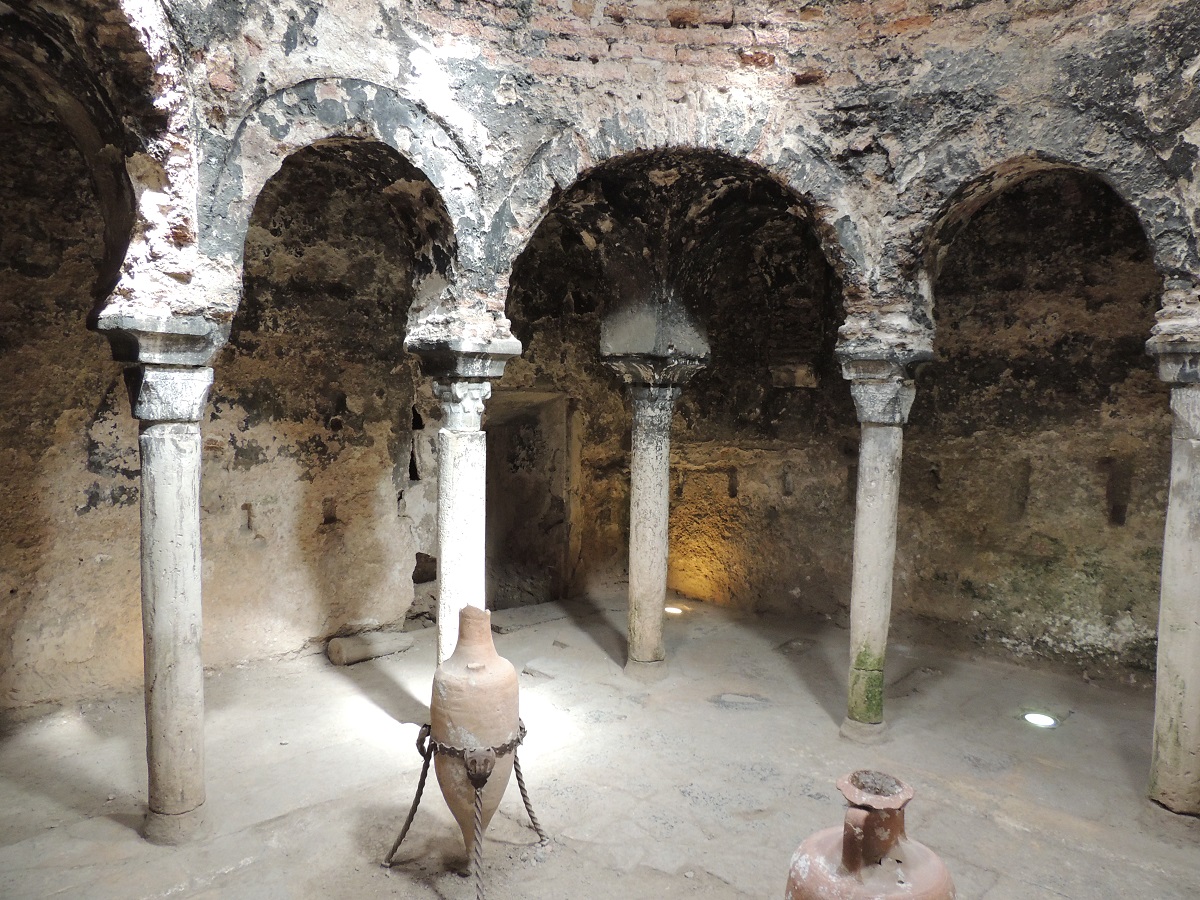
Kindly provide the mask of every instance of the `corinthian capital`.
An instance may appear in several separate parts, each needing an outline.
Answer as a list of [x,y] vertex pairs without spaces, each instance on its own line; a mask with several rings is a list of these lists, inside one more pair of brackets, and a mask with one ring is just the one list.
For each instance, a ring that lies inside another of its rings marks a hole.
[[915,385],[908,376],[904,366],[895,360],[844,358],[842,362],[843,374],[846,379],[851,381],[851,391],[860,424],[905,425],[915,397]]
[[664,356],[640,355],[607,356],[603,358],[604,363],[616,372],[625,384],[633,385],[673,386],[677,387],[687,382],[694,374],[707,365],[709,359],[669,353]]
[[490,382],[478,380],[451,379],[433,381],[433,391],[437,400],[442,403],[446,415],[442,427],[450,431],[479,431],[486,400],[492,395]]

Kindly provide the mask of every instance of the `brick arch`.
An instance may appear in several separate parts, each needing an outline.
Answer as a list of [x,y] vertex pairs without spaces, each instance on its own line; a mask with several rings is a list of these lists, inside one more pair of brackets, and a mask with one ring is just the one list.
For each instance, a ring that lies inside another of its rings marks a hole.
[[901,195],[893,232],[887,239],[893,264],[886,276],[909,291],[920,322],[932,332],[932,288],[950,240],[973,213],[1004,191],[1040,171],[1068,169],[1085,173],[1111,187],[1136,215],[1149,243],[1155,266],[1164,279],[1163,311],[1196,305],[1200,266],[1196,238],[1175,184],[1156,154],[1114,127],[1060,107],[1014,110],[1005,121],[1009,138],[983,143],[974,134],[957,136],[919,150],[923,157],[920,174],[909,182]]
[[242,120],[214,178],[213,200],[201,218],[200,247],[224,272],[230,315],[238,299],[243,250],[250,219],[262,188],[290,155],[308,146],[341,138],[359,138],[387,145],[431,182],[455,231],[459,252],[451,277],[476,267],[479,228],[482,217],[478,197],[478,169],[468,153],[432,114],[413,101],[388,88],[358,79],[313,79],[282,90],[255,106]]
[[553,206],[554,199],[591,171],[637,152],[707,152],[727,157],[735,165],[757,170],[781,184],[805,202],[814,216],[812,224],[828,261],[841,279],[848,306],[866,293],[867,243],[847,177],[827,160],[810,136],[796,132],[771,136],[763,129],[737,131],[715,125],[700,135],[679,134],[680,129],[635,130],[622,123],[583,132],[576,128],[563,128],[540,146],[508,188],[492,216],[486,255],[495,283],[505,292],[515,262]]

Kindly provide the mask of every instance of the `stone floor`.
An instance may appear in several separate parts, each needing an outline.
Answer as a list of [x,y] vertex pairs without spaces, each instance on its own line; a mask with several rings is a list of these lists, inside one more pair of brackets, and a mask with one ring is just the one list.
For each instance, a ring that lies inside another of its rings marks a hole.
[[[554,843],[540,849],[512,789],[490,829],[486,855],[491,900],[550,898],[782,897],[790,856],[803,836],[841,821],[843,803],[832,782],[852,768],[875,767],[908,781],[918,791],[907,816],[910,835],[937,849],[950,867],[962,898],[997,900],[1200,897],[1200,820],[1170,814],[1145,800],[1153,694],[1146,686],[1114,685],[900,643],[891,652],[888,740],[867,747],[839,738],[847,633],[829,621],[763,620],[681,600],[684,613],[667,620],[669,669],[662,680],[632,679],[623,673],[622,603],[612,593],[600,599],[497,613],[497,645],[522,671],[522,711],[530,733],[521,756],[536,808]],[[420,766],[413,743],[426,707],[435,650],[433,630],[424,630],[408,652],[339,670],[316,654],[221,672],[208,680],[209,834],[184,848],[151,847],[137,836],[145,779],[140,697],[121,697],[6,728],[0,740],[0,896],[96,898],[469,898],[473,884],[456,873],[466,860],[457,832],[432,782],[396,869],[379,866],[408,809]],[[1037,731],[1019,717],[1033,707],[1064,717],[1057,730]]]

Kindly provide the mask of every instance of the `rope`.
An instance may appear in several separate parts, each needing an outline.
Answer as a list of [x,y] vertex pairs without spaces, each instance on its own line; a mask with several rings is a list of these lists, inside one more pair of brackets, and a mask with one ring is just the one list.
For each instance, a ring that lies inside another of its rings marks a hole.
[[422,725],[415,745],[424,761],[414,799],[405,822],[383,864],[390,868],[393,864],[393,859],[412,825],[423,794],[432,760],[435,755],[442,755],[463,760],[475,789],[473,841],[471,867],[474,873],[477,900],[485,900],[483,873],[483,789],[490,775],[496,758],[512,753],[514,770],[524,806],[541,845],[549,841],[534,812],[521,768],[517,749],[527,735],[523,722],[519,722],[519,731],[516,737],[500,746],[481,749],[466,749],[444,744],[432,738],[430,724]]
[[482,819],[483,799],[483,787],[476,787],[475,792],[473,833],[473,863],[472,867],[474,871],[476,891],[476,900],[485,900],[483,873],[483,823]]
[[390,868],[393,864],[393,858],[407,834],[414,820],[424,789],[433,755],[433,747],[425,742],[429,739],[430,725],[423,725],[417,739],[417,749],[424,761],[415,796],[406,820],[385,861],[384,865]]
[[530,821],[542,844],[548,843],[549,839],[543,830],[533,810],[530,798],[524,780],[518,754],[514,753],[514,769],[521,796]]

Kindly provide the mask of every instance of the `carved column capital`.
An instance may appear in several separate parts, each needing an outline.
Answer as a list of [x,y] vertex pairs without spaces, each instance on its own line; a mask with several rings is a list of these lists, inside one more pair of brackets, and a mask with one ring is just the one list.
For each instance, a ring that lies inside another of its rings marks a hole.
[[117,314],[106,316],[101,314],[94,326],[109,339],[114,360],[126,364],[124,375],[133,415],[144,422],[197,422],[202,418],[213,381],[213,370],[208,365],[228,339],[230,325],[199,316],[154,317]]
[[902,364],[891,360],[877,359],[854,359],[844,358],[842,362],[843,376],[851,382],[851,390],[859,421],[864,424],[905,425],[915,397],[915,386]]
[[433,381],[433,392],[435,397],[442,405],[446,415],[442,427],[450,431],[460,432],[481,430],[485,401],[491,397],[491,385],[489,381],[461,379],[447,379]]
[[1171,407],[1173,414],[1173,436],[1180,439],[1200,441],[1200,384],[1175,384],[1171,392]]
[[199,422],[203,416],[214,377],[213,369],[208,367],[135,365],[125,368],[124,376],[134,417],[144,422]]
[[637,355],[615,355],[603,357],[603,362],[621,377],[622,381],[627,385],[672,386],[677,388],[689,380],[708,363],[707,357],[695,357],[672,353],[665,356]]

